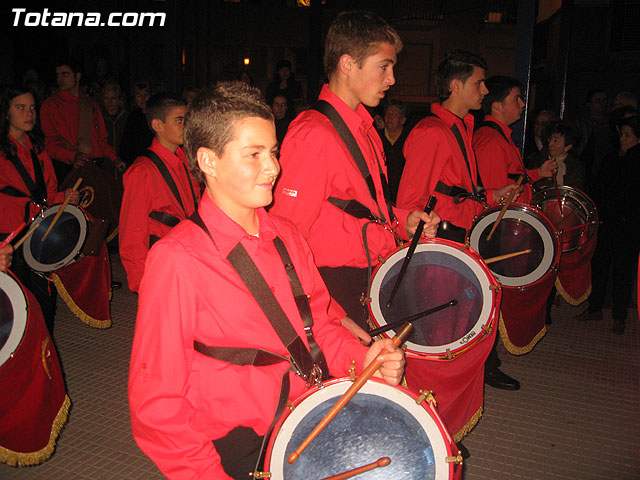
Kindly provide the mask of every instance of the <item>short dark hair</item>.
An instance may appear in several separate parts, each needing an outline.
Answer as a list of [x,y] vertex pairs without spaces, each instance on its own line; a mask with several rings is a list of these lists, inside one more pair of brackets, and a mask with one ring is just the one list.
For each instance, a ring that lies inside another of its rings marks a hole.
[[543,141],[546,145],[553,134],[558,134],[564,137],[565,145],[572,145],[575,151],[579,146],[580,136],[577,130],[568,122],[560,120],[558,121],[551,121],[544,127],[543,134]]
[[148,126],[153,131],[152,125],[152,120],[158,119],[165,123],[167,116],[172,108],[186,105],[185,101],[181,98],[175,95],[161,94],[157,94],[150,97],[146,106],[146,112],[145,114]]
[[489,92],[484,98],[482,104],[482,108],[485,114],[491,114],[492,106],[495,102],[503,102],[514,88],[518,88],[522,93],[523,89],[522,84],[515,78],[506,76],[496,75],[486,80],[485,85]]
[[481,56],[467,51],[459,50],[453,50],[448,52],[438,66],[436,72],[436,83],[438,96],[443,100],[448,99],[451,93],[450,88],[450,84],[453,79],[458,79],[464,83],[472,74],[475,67],[482,68],[486,70],[487,66],[486,62]]
[[55,63],[55,69],[64,66],[68,66],[71,70],[74,75],[78,73],[82,73],[82,68],[80,63],[75,58],[69,57],[64,58],[59,58]]
[[325,42],[324,63],[325,74],[330,77],[333,72],[337,70],[338,61],[342,55],[347,54],[356,60],[359,66],[363,64],[366,58],[376,52],[380,43],[388,43],[394,46],[397,54],[402,50],[402,42],[396,30],[387,23],[383,18],[372,12],[360,11],[348,11],[339,13],[330,26]]
[[199,148],[204,147],[211,149],[217,156],[223,156],[226,145],[234,138],[236,124],[244,118],[257,117],[274,122],[274,118],[271,108],[267,105],[260,91],[240,81],[217,82],[213,87],[200,91],[189,105],[185,120],[184,137],[184,149],[187,156],[190,168],[197,180],[203,181],[204,177],[197,162],[197,152]]

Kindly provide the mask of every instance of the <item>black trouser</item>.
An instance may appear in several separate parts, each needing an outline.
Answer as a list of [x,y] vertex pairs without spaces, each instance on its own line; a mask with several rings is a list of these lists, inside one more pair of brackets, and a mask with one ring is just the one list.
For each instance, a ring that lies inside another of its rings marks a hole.
[[[257,435],[252,429],[244,427],[237,427],[222,438],[213,441],[215,447],[221,458],[221,464],[227,474],[233,478],[245,480],[249,478],[249,473],[254,471],[260,452],[263,437]],[[263,465],[259,465],[260,470]]]
[[320,267],[319,271],[331,295],[345,311],[347,315],[357,324],[367,332],[370,328],[367,323],[368,313],[366,307],[360,302],[361,294],[367,293],[368,285],[368,268],[344,267]]

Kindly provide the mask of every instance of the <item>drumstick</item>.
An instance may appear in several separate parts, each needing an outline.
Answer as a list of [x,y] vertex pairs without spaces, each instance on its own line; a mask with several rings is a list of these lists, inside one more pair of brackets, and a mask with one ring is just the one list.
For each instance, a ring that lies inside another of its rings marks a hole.
[[412,322],[423,317],[444,309],[448,307],[456,305],[458,303],[456,299],[453,299],[448,302],[438,306],[432,308],[404,318],[400,320],[389,323],[381,327],[372,330],[368,332],[371,337],[403,325],[408,322]]
[[26,225],[26,222],[23,222],[6,237],[0,244],[0,248],[3,248],[7,246],[16,236]]
[[498,256],[489,258],[484,260],[486,264],[489,264],[503,260],[515,257],[521,255],[530,253],[533,250],[529,249],[511,253]]
[[508,207],[512,201],[524,177],[520,175],[516,183],[516,187],[511,192],[507,200],[503,206],[498,217],[494,223],[490,232],[487,238],[487,242],[490,240],[498,225],[506,212]]
[[[70,201],[70,197],[67,196],[57,212],[45,233],[41,239],[41,242],[44,242],[50,232],[57,221],[58,221],[64,210]],[[76,191],[82,181],[82,177],[79,177],[73,187],[72,192]]]
[[381,457],[377,461],[345,472],[327,477],[321,480],[342,480],[347,479],[378,467],[383,467],[388,465],[391,463],[391,459],[388,457]]
[[552,175],[554,187],[556,193],[557,201],[559,205],[559,209],[561,216],[561,218],[564,218],[563,207],[560,196],[559,189],[557,181],[556,174]]
[[[381,365],[382,361],[375,359],[367,367],[354,382],[333,407],[329,410],[325,416],[295,451],[291,453],[287,460],[289,464],[294,463],[306,448],[328,424],[362,387]],[[413,328],[412,323],[408,322],[392,339],[394,347],[398,347],[408,336]]]
[[[390,296],[385,307],[389,309],[396,294],[411,259],[420,240],[425,222],[421,219],[418,224],[410,245],[408,249],[399,273],[397,277]],[[428,214],[432,211],[435,206],[437,201],[436,197],[432,195],[429,199],[423,211]]]
[[14,250],[18,248],[35,230],[39,227],[40,223],[34,223],[29,230],[22,238],[18,240],[14,246]]
[[596,223],[595,221],[591,221],[591,222],[584,223],[565,229],[560,230],[560,233],[563,234],[567,232],[581,228],[583,228],[590,225],[594,225]]

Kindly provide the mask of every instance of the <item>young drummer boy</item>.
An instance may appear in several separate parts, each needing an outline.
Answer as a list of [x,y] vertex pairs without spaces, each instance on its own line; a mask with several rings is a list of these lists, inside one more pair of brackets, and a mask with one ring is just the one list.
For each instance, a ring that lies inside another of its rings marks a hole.
[[[388,339],[376,342],[368,350],[340,324],[340,319],[329,315],[332,300],[314,264],[310,250],[294,226],[286,220],[269,214],[263,208],[272,202],[272,189],[279,172],[273,114],[258,90],[238,82],[226,82],[200,94],[191,102],[185,125],[185,148],[193,173],[204,181],[207,189],[197,210],[202,223],[196,224],[197,219],[183,221],[150,251],[141,287],[129,382],[129,396],[133,434],[138,444],[168,478],[244,478],[253,469],[261,439],[273,421],[283,380],[290,380],[289,401],[299,397],[307,388],[303,379],[289,371],[288,361],[273,361],[274,354],[291,357],[272,326],[270,309],[263,311],[240,275],[249,271],[232,258],[243,250],[247,261],[254,264],[305,347],[317,341],[331,376],[345,376],[354,360],[357,374],[375,358],[383,362],[377,374],[392,385],[400,382],[405,357]],[[278,247],[283,243],[307,301],[313,321],[311,341],[305,331],[301,312],[291,291],[294,287]],[[217,346],[242,352],[262,349],[272,361],[257,365],[229,360]]]
[[183,124],[186,108],[183,100],[164,95],[157,95],[148,100],[146,114],[149,125],[156,135],[148,150],[139,157],[124,175],[124,193],[120,216],[120,252],[122,261],[126,271],[129,287],[133,292],[138,292],[148,251],[154,243],[168,233],[177,223],[195,212],[200,191],[200,187],[189,171],[185,154],[180,147],[183,142]]

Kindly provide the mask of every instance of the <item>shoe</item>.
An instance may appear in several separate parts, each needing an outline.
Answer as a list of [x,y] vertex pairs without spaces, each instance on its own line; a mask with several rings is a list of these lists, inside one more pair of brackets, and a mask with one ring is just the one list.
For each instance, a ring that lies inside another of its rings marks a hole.
[[112,281],[111,284],[111,290],[117,290],[121,288],[122,288],[123,285],[122,282],[116,281]]
[[461,455],[464,461],[470,457],[470,454],[467,448],[463,445],[461,441],[456,443],[457,448]]
[[485,369],[485,373],[484,380],[486,384],[495,388],[514,391],[520,389],[520,383],[497,368],[493,368],[489,369]]
[[574,316],[573,319],[579,321],[601,321],[603,317],[602,311],[601,310],[593,312],[586,309],[588,310],[586,310],[580,314]]
[[616,334],[621,335],[624,333],[625,327],[625,321],[623,320],[614,319],[613,327],[612,329],[612,333]]

